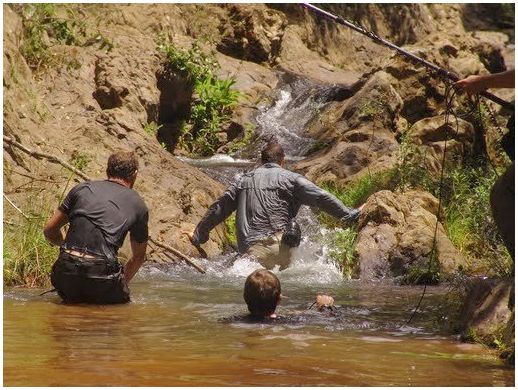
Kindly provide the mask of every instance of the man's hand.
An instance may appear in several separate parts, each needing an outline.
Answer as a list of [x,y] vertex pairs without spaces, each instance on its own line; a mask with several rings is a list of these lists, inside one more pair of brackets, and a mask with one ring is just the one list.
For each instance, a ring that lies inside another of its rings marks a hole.
[[316,298],[316,302],[317,308],[320,312],[324,307],[332,307],[334,304],[334,298],[328,295],[321,293],[317,293]]
[[458,81],[454,85],[455,87],[470,94],[477,94],[489,88],[515,88],[515,74],[514,69],[503,72],[489,75],[472,75]]
[[181,233],[186,235],[189,239],[191,243],[198,251],[202,258],[208,258],[208,256],[206,252],[200,245],[200,243],[196,242],[194,239],[194,232],[182,230]]
[[187,236],[192,244],[196,246],[196,245],[193,240],[194,236],[194,232],[190,231],[182,230],[181,233]]
[[456,88],[471,95],[479,93],[487,89],[488,87],[487,82],[488,80],[486,76],[472,75],[458,81],[454,85]]

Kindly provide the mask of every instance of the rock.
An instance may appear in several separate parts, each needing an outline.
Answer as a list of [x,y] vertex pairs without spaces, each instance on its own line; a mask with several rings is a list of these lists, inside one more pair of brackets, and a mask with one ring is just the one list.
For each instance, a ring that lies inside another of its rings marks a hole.
[[397,147],[397,142],[394,135],[402,103],[401,99],[388,81],[389,77],[385,72],[376,72],[363,86],[357,93],[342,102],[332,102],[325,108],[323,113],[311,123],[308,131],[317,141],[330,146],[319,151],[297,164],[296,169],[302,172],[312,180],[319,182],[331,181],[341,185],[369,173],[388,170],[394,166]]
[[223,30],[223,38],[217,47],[220,52],[237,58],[259,63],[273,61],[276,56],[279,49],[286,25],[286,18],[283,13],[272,9],[268,9],[265,5],[237,4],[229,6],[228,15],[230,23],[221,25],[219,30]]
[[[364,279],[405,276],[417,269],[427,270],[431,250],[436,222],[436,216],[430,211],[436,211],[439,202],[431,195],[420,191],[411,191],[404,193],[395,193],[388,191],[379,191],[369,197],[361,213],[358,225],[358,233],[355,250],[360,266],[360,277]],[[450,275],[465,265],[465,260],[449,241],[441,224],[438,227],[436,252],[439,270],[442,278]]]
[[426,147],[425,160],[426,167],[434,174],[438,174],[440,171],[445,146],[446,144],[446,160],[448,168],[452,168],[455,165],[459,165],[474,154],[475,150],[475,132],[472,124],[462,119],[450,117],[449,123],[445,123],[445,115],[441,115],[423,119],[417,122],[410,128],[405,131],[402,135],[406,136],[407,140],[414,144]]
[[[514,328],[512,332],[505,332],[506,325],[510,323],[514,323],[514,301],[510,301],[514,296],[514,281],[510,279],[499,279],[493,278],[483,279],[477,278],[472,282],[465,299],[461,312],[461,327],[462,331],[461,336],[465,339],[470,339],[477,338],[489,344],[493,344],[495,339],[506,342],[506,344],[514,346]],[[502,340],[504,335],[507,340]]]

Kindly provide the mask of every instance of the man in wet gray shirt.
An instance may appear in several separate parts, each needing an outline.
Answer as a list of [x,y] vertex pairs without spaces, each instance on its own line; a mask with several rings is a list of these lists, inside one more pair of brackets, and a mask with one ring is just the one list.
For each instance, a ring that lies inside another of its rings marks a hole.
[[297,214],[301,205],[316,207],[344,221],[356,221],[360,210],[346,207],[335,197],[314,184],[301,175],[284,169],[284,151],[278,142],[271,142],[262,150],[261,157],[263,165],[253,171],[247,173],[229,187],[222,197],[212,204],[208,211],[199,223],[191,237],[192,242],[196,247],[207,241],[211,230],[237,210],[237,240],[239,253],[253,255],[266,268],[271,269],[277,264],[282,270],[289,266],[291,259],[291,247],[282,240],[282,235]]

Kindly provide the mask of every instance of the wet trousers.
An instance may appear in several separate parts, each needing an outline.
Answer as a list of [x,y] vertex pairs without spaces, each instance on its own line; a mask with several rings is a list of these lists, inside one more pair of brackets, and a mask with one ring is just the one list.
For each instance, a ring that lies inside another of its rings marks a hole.
[[280,265],[280,271],[290,266],[293,249],[281,242],[282,232],[276,234],[255,243],[248,249],[247,253],[257,259],[261,265],[267,269],[273,269],[276,265]]
[[66,252],[62,251],[52,268],[51,279],[52,284],[65,303],[78,303],[109,304],[126,303],[130,301],[129,289],[123,275],[123,266],[115,260],[109,260],[102,258],[84,258],[72,255]]
[[515,180],[514,176],[515,172],[515,163],[513,162],[511,166],[507,168],[503,175],[498,178],[491,191],[490,200],[494,219],[506,247],[514,262],[515,252],[515,203],[514,194]]

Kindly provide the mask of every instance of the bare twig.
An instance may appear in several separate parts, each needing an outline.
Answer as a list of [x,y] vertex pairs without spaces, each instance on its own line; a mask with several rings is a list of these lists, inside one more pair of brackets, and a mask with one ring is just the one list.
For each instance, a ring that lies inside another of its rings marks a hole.
[[32,150],[23,145],[12,138],[7,136],[3,135],[3,141],[12,146],[14,146],[28,154],[33,157],[39,159],[44,158],[51,162],[57,163],[61,165],[67,169],[73,172],[77,175],[85,180],[90,180],[92,179],[78,169],[54,155],[40,152]]
[[3,196],[12,207],[18,211],[21,215],[27,219],[29,219],[29,216],[28,216],[19,208],[4,194],[6,193],[3,193]]
[[167,250],[171,252],[185,261],[196,269],[201,273],[205,274],[206,272],[205,270],[196,264],[186,255],[185,255],[176,249],[170,246],[155,240],[154,239],[150,237],[149,240],[154,244],[157,246]]
[[17,171],[13,169],[10,169],[9,172],[12,173],[17,174],[24,177],[29,178],[34,180],[32,181],[40,181],[55,184],[59,184],[63,183],[63,181],[49,180],[50,179],[39,178],[23,173]]

